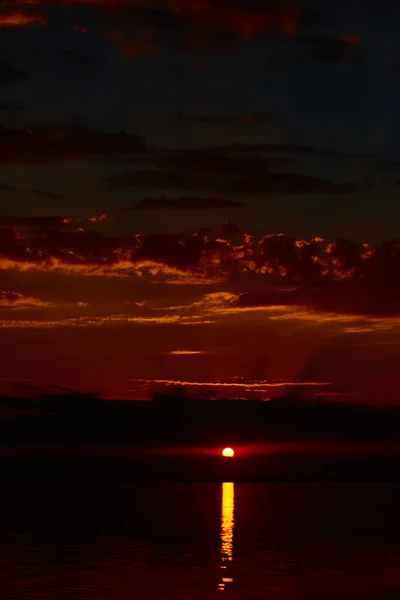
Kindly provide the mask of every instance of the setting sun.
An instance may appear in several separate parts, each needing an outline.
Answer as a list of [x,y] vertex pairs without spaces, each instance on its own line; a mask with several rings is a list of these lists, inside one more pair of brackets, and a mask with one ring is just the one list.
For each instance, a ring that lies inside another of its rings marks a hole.
[[233,457],[234,455],[234,450],[231,448],[227,447],[222,450],[222,456],[227,457]]

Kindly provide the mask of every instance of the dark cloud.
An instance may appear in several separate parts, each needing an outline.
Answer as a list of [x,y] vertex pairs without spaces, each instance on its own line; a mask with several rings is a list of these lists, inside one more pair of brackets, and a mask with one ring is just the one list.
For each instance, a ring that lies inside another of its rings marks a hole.
[[337,282],[311,286],[307,286],[285,290],[269,290],[246,292],[240,295],[238,299],[238,304],[241,308],[277,306],[291,306],[295,308],[305,308],[330,313],[337,313],[376,316],[396,316],[400,314],[400,288],[396,294],[388,294],[388,288],[384,288],[361,281],[352,281]]
[[[0,182],[0,192],[7,192],[26,193],[34,195],[40,197],[50,199],[60,199],[64,197],[64,196],[41,190],[27,188],[11,186]],[[0,218],[1,221],[1,215]]]
[[237,155],[228,152],[216,150],[217,151],[204,152],[201,150],[189,150],[183,151],[154,152],[145,157],[141,158],[139,162],[153,168],[174,172],[178,171],[196,176],[203,175],[212,175],[217,178],[228,177],[237,174],[253,176],[254,175],[262,174],[272,166],[276,165],[278,161],[274,159],[253,156]]
[[9,227],[25,229],[39,228],[43,231],[51,230],[52,229],[65,228],[86,222],[93,224],[106,220],[106,214],[102,214],[82,219],[84,218],[65,216],[67,217],[51,216],[46,216],[38,217],[34,216],[26,217],[19,217],[0,215],[0,227],[11,228]]
[[231,31],[241,39],[249,39],[266,32],[273,32],[289,36],[294,35],[300,22],[303,9],[296,3],[284,0],[280,2],[266,0],[262,2],[252,1],[246,2],[233,0],[228,2],[215,0],[166,0],[172,10],[177,10],[186,15],[190,24],[201,30],[212,31],[212,30]]
[[258,154],[285,154],[297,156],[316,156],[340,158],[374,158],[378,155],[367,153],[358,153],[329,150],[310,146],[306,146],[295,144],[283,144],[261,143],[252,144],[246,143],[236,143],[226,146],[210,146],[205,148],[199,149],[188,150],[188,153],[196,155],[206,155],[210,153],[229,154],[245,153]]
[[62,217],[17,217],[2,215],[0,215],[0,227],[18,227],[23,228],[42,227],[44,226],[49,227],[59,227],[66,226],[65,219]]
[[356,36],[344,36],[341,38],[328,38],[317,36],[297,36],[296,41],[297,45],[303,49],[304,59],[309,59],[318,63],[331,64],[341,63],[343,62],[360,64],[362,55],[361,52],[360,38]]
[[184,196],[177,198],[162,196],[157,198],[153,198],[149,197],[125,209],[127,211],[156,210],[208,210],[228,208],[233,209],[241,208],[245,205],[239,202],[227,199],[215,197],[202,197]]
[[192,116],[180,115],[179,120],[186,122],[211,123],[220,125],[221,124],[250,123],[260,123],[267,122],[271,120],[271,118],[263,115],[255,114],[247,113],[249,114],[233,115],[203,115],[191,117]]
[[315,35],[298,35],[281,46],[278,52],[267,59],[267,66],[274,70],[281,71],[291,71],[302,66],[312,64],[329,66],[330,65],[346,64],[350,66],[361,66],[363,62],[363,56],[361,39],[357,36],[326,37]]
[[249,180],[245,179],[234,181],[224,189],[228,192],[246,196],[249,194],[257,195],[268,194],[353,194],[359,190],[358,184],[351,182],[340,183],[311,176],[295,173],[283,172],[281,173],[271,173],[260,175]]
[[[150,146],[145,136],[122,132],[110,132],[90,129],[87,119],[82,115],[76,115],[67,122],[51,122],[37,123],[25,128],[0,127],[0,162],[28,164],[46,162],[51,163],[94,156],[114,164],[126,164],[135,163],[157,169],[164,170],[170,172],[185,170],[192,174],[213,173],[220,176],[231,175],[261,175],[275,167],[286,163],[288,157],[304,156],[308,157],[355,158],[379,159],[378,155],[333,151],[315,147],[290,144],[271,144],[265,143],[249,144],[243,143],[178,150]],[[3,110],[8,110],[8,104],[4,104]]]
[[245,169],[251,172],[265,170],[269,163],[262,157],[232,155],[228,150],[216,148],[214,151],[206,152],[202,149],[190,149],[182,151],[169,151],[151,154],[150,156],[142,161],[153,167],[173,169],[181,168],[193,172],[208,172],[212,169],[216,172],[221,172],[228,173],[237,168]]
[[88,156],[96,156],[106,158],[120,155],[135,155],[147,151],[147,139],[140,135],[127,134],[122,132],[114,133],[109,133],[102,131],[91,131],[80,125],[75,126],[48,124],[42,126],[39,124],[28,129],[0,129],[0,163],[23,164],[46,163],[61,162],[66,160],[83,159]]
[[209,193],[245,196],[269,194],[351,194],[358,191],[358,185],[354,183],[338,183],[306,175],[294,173],[255,173],[242,176],[239,168],[229,176],[216,172],[207,174],[201,173],[191,173],[186,171],[154,170],[131,171],[114,175],[103,180],[103,184],[109,187],[131,187],[176,190],[183,190],[204,191]]
[[102,1],[94,2],[86,1],[70,2],[69,5],[76,5],[103,15],[112,28],[118,27],[119,31],[134,30],[145,27],[156,30],[168,30],[173,29],[175,34],[182,30],[193,39],[196,38],[200,46],[211,42],[210,37],[214,32],[223,33],[228,33],[244,40],[250,39],[266,32],[288,36],[294,35],[301,21],[304,10],[297,3],[287,0],[283,0],[279,2],[268,0],[261,2],[247,2],[211,0],[163,0],[156,2],[139,3],[117,0],[113,2]]
[[358,183],[352,182],[332,181],[301,172],[297,173],[295,161],[297,157],[325,157],[335,159],[361,157],[356,154],[336,152],[312,147],[286,144],[232,144],[228,146],[219,146],[181,150],[163,149],[152,148],[147,154],[129,158],[119,156],[116,162],[121,165],[136,163],[136,169],[113,174],[102,181],[103,185],[110,187],[122,187],[151,188],[157,190],[191,192],[210,195],[257,196],[271,194],[352,194],[358,191]]
[[308,12],[296,2],[290,0],[253,2],[210,0],[148,0],[144,3],[130,0],[41,0],[36,3],[17,1],[3,4],[3,11],[0,15],[0,25],[9,29],[58,25],[55,6],[62,8],[62,24],[82,34],[98,35],[117,44],[125,56],[149,56],[161,48],[186,53],[216,52],[225,54],[236,48],[239,44],[260,36],[291,38],[296,35],[302,24],[309,21]]

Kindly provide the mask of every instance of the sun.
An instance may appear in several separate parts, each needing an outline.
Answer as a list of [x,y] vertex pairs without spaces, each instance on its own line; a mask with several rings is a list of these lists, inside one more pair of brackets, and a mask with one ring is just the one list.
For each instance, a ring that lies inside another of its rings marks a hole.
[[230,457],[230,458],[234,456],[234,450],[232,448],[228,447],[222,450],[222,456],[225,457]]

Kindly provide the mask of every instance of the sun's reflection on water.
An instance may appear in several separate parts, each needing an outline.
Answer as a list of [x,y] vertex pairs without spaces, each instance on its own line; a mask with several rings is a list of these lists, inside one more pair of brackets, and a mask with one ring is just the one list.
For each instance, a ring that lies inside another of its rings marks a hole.
[[233,546],[234,524],[234,482],[222,482],[222,500],[221,523],[221,531],[220,535],[221,541],[221,569],[225,570],[222,574],[221,582],[219,584],[218,589],[222,591],[224,590],[227,583],[233,583],[233,578],[229,576],[228,568],[233,559]]

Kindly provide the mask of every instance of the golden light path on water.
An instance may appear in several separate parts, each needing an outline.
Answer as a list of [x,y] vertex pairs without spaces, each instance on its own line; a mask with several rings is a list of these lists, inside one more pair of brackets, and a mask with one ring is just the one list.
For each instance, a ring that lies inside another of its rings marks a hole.
[[224,591],[227,583],[233,582],[233,578],[229,576],[228,566],[233,559],[233,546],[234,524],[234,482],[222,482],[222,499],[221,522],[221,531],[220,535],[221,541],[221,569],[224,569],[218,588],[220,591]]

